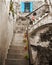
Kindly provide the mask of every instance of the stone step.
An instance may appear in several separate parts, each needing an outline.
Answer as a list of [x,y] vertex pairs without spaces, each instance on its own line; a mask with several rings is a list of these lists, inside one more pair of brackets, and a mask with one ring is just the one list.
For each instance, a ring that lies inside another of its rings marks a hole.
[[19,51],[19,52],[14,53],[12,52],[13,53],[9,53],[7,54],[16,55],[21,55],[25,54],[25,52],[23,53]]
[[9,49],[8,51],[9,55],[11,52],[12,54],[16,53],[16,54],[20,53],[24,53],[25,51],[26,50],[22,50],[18,49],[20,50],[15,50]]
[[10,48],[9,50],[21,51],[24,51],[24,49],[18,48],[19,49]]
[[16,59],[18,60],[14,59],[7,59],[5,63],[5,65],[29,65],[29,60],[23,59]]
[[21,42],[17,41],[20,43],[17,43],[13,42],[13,45],[20,46],[25,46],[27,44],[23,42]]
[[3,64],[1,60],[0,63],[0,65],[2,65]]
[[1,54],[0,57],[1,59]]
[[2,58],[0,56],[0,65],[4,64],[2,62]]
[[0,51],[0,60],[2,56],[2,55]]
[[16,50],[20,50],[18,49],[23,50],[24,50],[24,46],[16,46],[12,45],[14,46],[10,46],[10,49]]
[[24,53],[23,55],[17,54],[19,55],[13,54],[14,55],[10,54],[7,54],[7,58],[10,59],[24,59]]

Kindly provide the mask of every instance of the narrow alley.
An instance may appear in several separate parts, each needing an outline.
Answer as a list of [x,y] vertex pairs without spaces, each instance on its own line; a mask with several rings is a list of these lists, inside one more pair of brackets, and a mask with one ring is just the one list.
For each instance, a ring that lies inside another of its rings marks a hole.
[[0,65],[52,65],[52,1],[50,0],[0,0]]

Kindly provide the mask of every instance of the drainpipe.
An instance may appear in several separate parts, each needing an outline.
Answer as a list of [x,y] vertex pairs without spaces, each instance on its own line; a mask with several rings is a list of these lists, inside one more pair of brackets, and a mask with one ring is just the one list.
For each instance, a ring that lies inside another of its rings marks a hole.
[[52,13],[51,2],[50,0],[47,0],[49,6],[49,10],[51,14]]
[[49,5],[50,9],[50,13],[52,14],[52,7],[51,0],[49,0],[49,3],[50,7]]
[[45,5],[45,10],[48,11],[49,11],[49,6],[46,5],[48,5],[48,1],[46,0],[44,0],[46,7]]

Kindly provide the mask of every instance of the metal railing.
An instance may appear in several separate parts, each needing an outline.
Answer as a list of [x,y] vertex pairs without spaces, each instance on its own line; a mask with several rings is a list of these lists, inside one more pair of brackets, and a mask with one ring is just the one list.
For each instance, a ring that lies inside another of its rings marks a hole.
[[31,16],[30,15],[38,10],[44,6],[52,6],[48,4],[44,4],[42,5],[36,9],[32,12],[26,15],[25,17]]
[[26,31],[28,43],[28,48],[29,60],[29,65],[33,65],[33,61],[32,56],[31,47],[29,39],[28,31],[28,27],[27,25],[27,30]]
[[47,17],[49,13],[44,16],[34,24],[31,26],[29,30],[32,28],[42,20],[46,17]]
[[[31,14],[35,12],[44,6],[51,6],[47,4],[44,4],[42,5],[32,12],[25,16],[26,17],[28,18]],[[45,15],[34,24],[31,26],[29,30],[32,28],[42,20],[46,17],[48,16],[49,12]]]
[[30,15],[38,10],[44,6],[46,5],[44,4],[42,5],[32,12],[26,15],[25,17],[31,16]]
[[[31,46],[29,38],[29,28],[28,30],[29,25],[27,23],[28,27],[27,25],[27,32],[26,30],[27,34],[28,43],[28,47],[29,59],[29,65],[33,65],[34,64],[33,61],[31,49]],[[44,4],[42,5],[32,12],[25,16],[27,18],[29,17],[27,16],[31,16],[30,15],[38,10],[44,6],[51,6],[49,5]],[[38,20],[36,24],[32,25],[30,29],[40,22],[40,21],[46,17],[47,16],[48,16],[49,13],[43,17],[42,19]]]

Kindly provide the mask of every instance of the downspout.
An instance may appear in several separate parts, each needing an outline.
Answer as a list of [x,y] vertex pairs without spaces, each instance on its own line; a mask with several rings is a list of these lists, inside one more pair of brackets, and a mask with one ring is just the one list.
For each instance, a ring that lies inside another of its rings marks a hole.
[[49,9],[50,13],[52,13],[51,2],[50,0],[47,0],[48,6],[49,4]]
[[52,14],[52,7],[51,0],[49,0],[49,3],[50,7],[49,5],[50,9],[50,13]]

